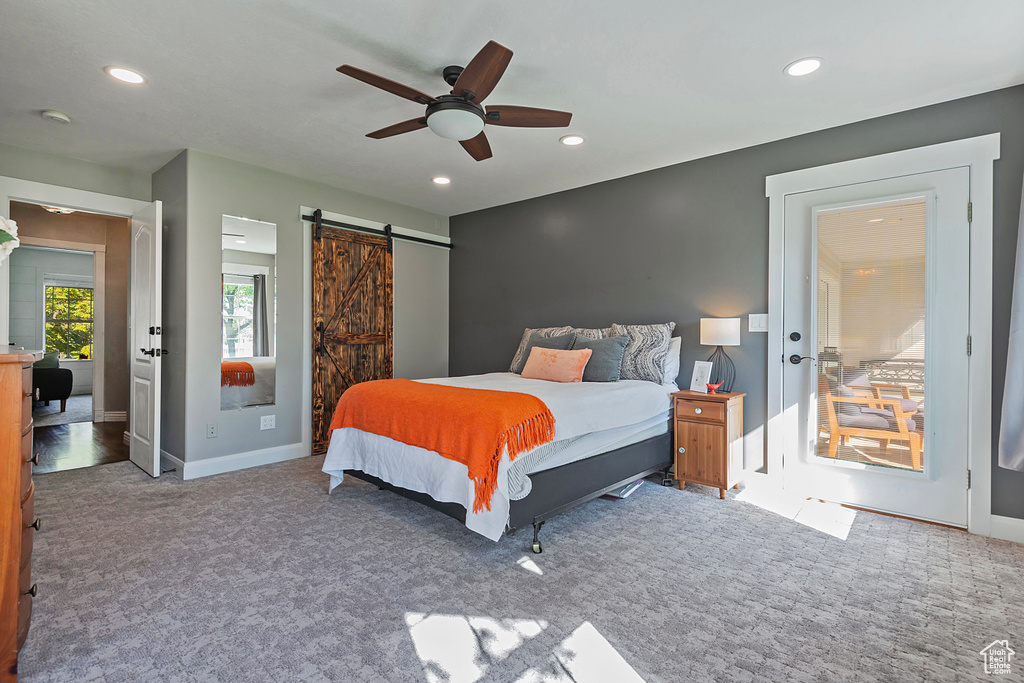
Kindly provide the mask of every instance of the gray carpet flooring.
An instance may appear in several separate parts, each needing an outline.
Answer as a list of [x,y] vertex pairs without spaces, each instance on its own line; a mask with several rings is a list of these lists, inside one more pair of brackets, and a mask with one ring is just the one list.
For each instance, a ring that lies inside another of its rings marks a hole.
[[93,406],[92,395],[70,396],[67,401],[65,411],[60,411],[60,401],[51,401],[49,406],[45,406],[42,402],[38,402],[33,405],[33,419],[36,426],[50,426],[93,421]]
[[[531,555],[527,530],[493,544],[434,511],[355,480],[328,496],[320,458],[304,459],[187,482],[168,474],[153,481],[128,462],[38,476],[36,512],[44,519],[33,553],[34,578],[39,584],[31,632],[20,661],[21,681],[594,681],[986,681],[979,651],[993,640],[1006,639],[1024,657],[1024,547],[937,526],[858,512],[846,533],[834,536],[756,506],[699,486],[680,491],[647,484],[625,501],[598,500],[550,521],[543,530],[544,554]],[[1022,680],[1024,662],[1013,661],[1013,673],[998,680]]]

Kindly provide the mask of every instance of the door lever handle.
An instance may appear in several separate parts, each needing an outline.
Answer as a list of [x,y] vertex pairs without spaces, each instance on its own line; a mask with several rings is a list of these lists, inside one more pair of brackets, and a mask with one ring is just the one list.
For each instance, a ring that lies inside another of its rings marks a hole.
[[789,357],[789,361],[791,364],[798,365],[803,361],[801,360],[808,359],[813,361],[816,359],[807,355],[802,357],[797,354],[794,354]]

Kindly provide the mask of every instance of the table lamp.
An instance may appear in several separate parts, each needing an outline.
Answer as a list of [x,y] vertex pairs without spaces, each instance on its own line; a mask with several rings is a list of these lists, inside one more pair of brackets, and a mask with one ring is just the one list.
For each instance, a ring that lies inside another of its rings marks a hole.
[[700,343],[704,345],[717,346],[716,350],[707,360],[713,364],[709,384],[722,383],[721,390],[725,392],[732,392],[736,373],[734,364],[724,350],[724,346],[740,346],[740,340],[741,318],[700,318]]

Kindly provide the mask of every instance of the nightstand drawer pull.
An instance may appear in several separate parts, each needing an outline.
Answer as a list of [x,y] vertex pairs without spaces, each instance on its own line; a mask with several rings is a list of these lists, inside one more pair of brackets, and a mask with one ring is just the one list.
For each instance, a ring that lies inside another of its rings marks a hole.
[[700,415],[698,414],[702,414],[703,410],[700,408],[695,408],[694,413]]
[[685,454],[686,450],[684,447],[680,447],[679,446],[678,451],[680,454]]

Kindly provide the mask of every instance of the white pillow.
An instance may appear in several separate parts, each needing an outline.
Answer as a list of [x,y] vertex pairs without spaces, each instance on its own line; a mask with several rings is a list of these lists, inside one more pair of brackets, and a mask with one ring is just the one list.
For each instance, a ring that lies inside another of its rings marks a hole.
[[675,382],[680,372],[681,354],[681,337],[672,337],[670,343],[668,353],[666,357],[664,375],[662,380],[662,384],[671,384]]

